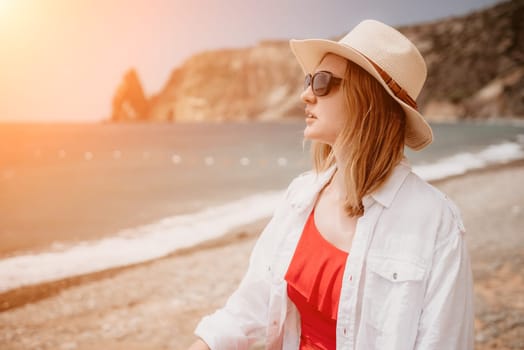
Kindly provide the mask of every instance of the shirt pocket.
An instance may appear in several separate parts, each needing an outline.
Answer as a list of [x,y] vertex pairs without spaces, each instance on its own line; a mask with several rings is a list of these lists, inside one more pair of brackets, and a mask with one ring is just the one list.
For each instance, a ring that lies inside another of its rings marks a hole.
[[367,260],[366,281],[363,299],[363,307],[364,321],[381,334],[401,331],[404,326],[416,324],[422,307],[423,291],[423,282],[426,272],[426,267],[420,260],[413,258],[378,255],[370,255]]

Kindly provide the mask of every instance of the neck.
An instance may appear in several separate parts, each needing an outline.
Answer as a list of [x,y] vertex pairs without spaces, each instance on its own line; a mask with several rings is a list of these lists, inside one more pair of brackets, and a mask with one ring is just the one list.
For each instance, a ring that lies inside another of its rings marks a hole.
[[344,177],[344,166],[343,166],[346,162],[341,152],[334,150],[336,167],[336,170],[329,184],[330,190],[333,193],[334,197],[341,201],[345,201],[347,196],[347,192]]
[[[344,202],[347,196],[347,191],[344,178],[344,165],[347,164],[347,156],[342,152],[338,151],[334,149],[335,160],[336,166],[336,170],[330,181],[328,185],[334,197]],[[402,160],[409,161],[404,154]]]

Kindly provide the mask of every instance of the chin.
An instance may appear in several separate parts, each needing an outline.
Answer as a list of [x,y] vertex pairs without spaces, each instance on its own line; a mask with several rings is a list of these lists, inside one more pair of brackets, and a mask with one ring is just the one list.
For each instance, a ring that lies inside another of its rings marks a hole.
[[306,139],[312,141],[316,141],[317,137],[316,137],[315,133],[310,130],[307,129],[309,128],[305,128],[303,133],[304,139]]
[[321,135],[316,134],[305,130],[304,133],[304,139],[311,141],[315,141],[315,142],[327,144],[331,145],[333,143],[326,140],[326,138]]

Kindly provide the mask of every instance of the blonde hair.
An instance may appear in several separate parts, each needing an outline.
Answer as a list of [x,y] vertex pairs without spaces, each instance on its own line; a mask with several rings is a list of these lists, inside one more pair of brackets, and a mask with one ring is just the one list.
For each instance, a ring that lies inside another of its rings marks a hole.
[[355,63],[348,61],[342,86],[348,117],[333,146],[315,141],[312,142],[311,150],[314,169],[317,173],[325,170],[334,164],[335,160],[333,148],[343,150],[345,163],[339,171],[343,171],[346,188],[347,197],[344,203],[345,212],[350,216],[359,216],[363,214],[362,198],[382,186],[392,172],[397,163],[401,161],[404,155],[404,142],[406,123],[406,117],[402,107],[384,89],[376,79]]

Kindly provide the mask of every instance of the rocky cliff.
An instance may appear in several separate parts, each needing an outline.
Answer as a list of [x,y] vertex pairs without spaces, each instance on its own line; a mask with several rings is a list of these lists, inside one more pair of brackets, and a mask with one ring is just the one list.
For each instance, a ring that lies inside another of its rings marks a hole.
[[[428,80],[417,101],[422,112],[431,120],[445,120],[461,118],[514,117],[524,117],[524,0],[513,0],[461,17],[451,18],[423,24],[398,28],[415,43],[425,58],[428,68]],[[299,98],[302,87],[303,75],[291,52],[287,41],[268,41],[251,48],[202,52],[188,59],[182,66],[175,69],[163,89],[157,94],[148,99],[146,107],[140,94],[127,94],[125,99],[114,97],[122,103],[114,103],[113,120],[139,119],[176,121],[267,120],[303,116],[303,105]],[[137,91],[137,79],[126,77],[116,96],[121,96],[123,91]],[[134,85],[126,89],[127,84]]]
[[427,82],[418,100],[427,116],[440,117],[482,118],[491,117],[524,117],[524,0],[513,0],[463,17],[451,18],[436,22],[398,29],[414,41],[424,57],[428,67],[428,75]]
[[290,109],[295,108],[301,79],[300,69],[295,62],[286,42],[264,42],[253,48],[204,52],[194,56],[174,71],[164,88],[158,95],[154,95],[148,119],[167,119],[175,121],[200,120],[238,120],[261,119],[276,119],[288,114]]

